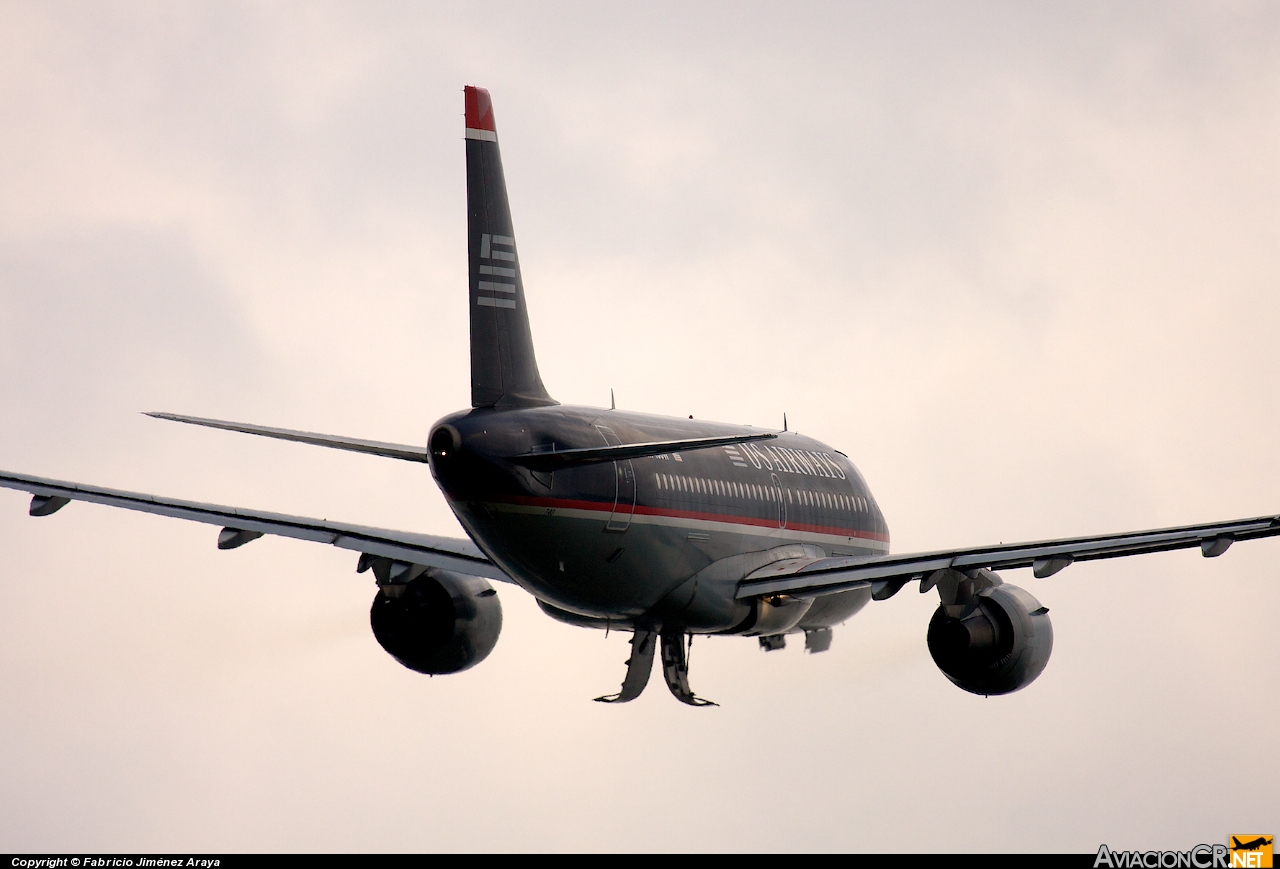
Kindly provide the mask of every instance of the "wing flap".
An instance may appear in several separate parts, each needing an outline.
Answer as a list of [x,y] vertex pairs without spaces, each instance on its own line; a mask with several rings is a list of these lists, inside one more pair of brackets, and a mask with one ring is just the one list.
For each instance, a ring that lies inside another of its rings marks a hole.
[[240,539],[239,545],[249,540],[253,534],[272,535],[326,544],[361,553],[503,581],[511,580],[470,541],[404,531],[381,529],[275,513],[167,498],[141,493],[116,490],[5,472],[0,472],[0,486],[27,492],[40,499],[63,499],[88,502],[215,525],[247,534],[238,538],[228,534],[226,540]]
[[1119,534],[909,554],[865,557],[859,556],[791,560],[770,565],[749,575],[740,584],[736,595],[739,599],[783,593],[799,597],[811,597],[835,593],[870,583],[919,580],[935,571],[949,568],[961,571],[982,568],[1005,570],[1032,567],[1040,579],[1054,574],[1075,562],[1120,557],[1198,547],[1206,557],[1221,554],[1231,542],[1280,535],[1280,516],[1265,516],[1248,519]]

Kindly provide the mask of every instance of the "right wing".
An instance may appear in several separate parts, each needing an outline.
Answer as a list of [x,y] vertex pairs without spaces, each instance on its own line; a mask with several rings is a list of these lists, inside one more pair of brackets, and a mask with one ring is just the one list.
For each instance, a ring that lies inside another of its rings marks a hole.
[[927,591],[947,569],[961,572],[983,568],[1002,570],[1031,567],[1036,578],[1047,578],[1077,561],[1114,558],[1156,552],[1199,547],[1206,558],[1221,555],[1235,541],[1280,536],[1280,516],[1270,515],[1255,518],[1116,534],[896,555],[785,559],[763,567],[743,579],[735,596],[740,599],[764,595],[785,594],[800,597],[814,597],[857,588],[872,587],[874,599],[889,598],[908,582],[920,579],[922,591]]
[[[358,552],[365,556],[388,559],[394,563],[440,568],[474,576],[510,582],[510,578],[484,555],[471,541],[410,532],[380,529],[301,517],[165,498],[146,494],[114,490],[0,471],[0,486],[32,493],[30,512],[34,516],[50,515],[72,500],[83,501],[223,526],[218,539],[219,549],[230,549],[267,534],[323,543]],[[367,566],[368,558],[361,558],[361,570]]]

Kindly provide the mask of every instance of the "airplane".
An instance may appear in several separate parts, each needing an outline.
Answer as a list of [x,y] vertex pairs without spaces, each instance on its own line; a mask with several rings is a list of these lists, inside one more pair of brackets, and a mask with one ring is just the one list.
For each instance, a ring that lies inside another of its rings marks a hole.
[[1264,836],[1242,843],[1237,837],[1233,836],[1231,850],[1242,850],[1247,851],[1258,850],[1263,847],[1271,845],[1273,840]]
[[512,584],[532,595],[546,615],[571,625],[632,633],[621,689],[596,700],[621,704],[641,696],[658,655],[665,683],[677,700],[692,706],[713,706],[688,686],[688,652],[694,635],[755,637],[765,651],[784,648],[787,636],[802,636],[809,653],[827,651],[835,628],[873,601],[886,601],[910,583],[940,598],[925,635],[930,654],[945,677],[964,691],[992,697],[1023,689],[1044,672],[1054,643],[1048,609],[1026,590],[1004,582],[997,571],[1029,568],[1042,580],[1077,562],[1197,547],[1205,557],[1219,557],[1236,541],[1280,535],[1280,515],[1125,533],[891,555],[888,525],[867,483],[846,453],[799,433],[593,407],[561,405],[547,392],[537,367],[491,98],[486,89],[464,87],[468,225],[471,407],[445,416],[432,426],[425,445],[406,445],[167,413],[149,414],[167,420],[425,464],[469,539],[457,539],[215,505],[1,472],[0,486],[31,493],[30,516],[50,516],[74,499],[221,526],[216,545],[225,551],[270,534],[324,543],[358,553],[357,573],[372,572],[377,588],[369,619],[375,639],[395,660],[413,670],[433,676],[461,672],[485,660],[499,639],[503,612],[493,582]]

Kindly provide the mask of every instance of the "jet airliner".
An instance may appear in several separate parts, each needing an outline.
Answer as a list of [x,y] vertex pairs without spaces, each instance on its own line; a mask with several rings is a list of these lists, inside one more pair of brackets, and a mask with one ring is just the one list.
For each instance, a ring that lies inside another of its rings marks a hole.
[[1238,837],[1233,836],[1232,841],[1231,850],[1242,850],[1246,851],[1257,850],[1272,844],[1273,840],[1263,836],[1242,843]]
[[439,419],[422,447],[164,413],[150,414],[163,419],[426,464],[469,539],[456,539],[193,502],[0,471],[0,486],[29,492],[31,516],[49,516],[74,499],[219,525],[217,546],[230,550],[269,534],[314,541],[357,552],[357,573],[371,573],[377,587],[370,618],[376,640],[402,665],[425,674],[459,673],[485,660],[498,641],[503,614],[493,582],[513,584],[533,596],[547,616],[575,626],[631,632],[630,654],[620,691],[596,699],[617,704],[638,698],[649,680],[656,655],[670,693],[689,706],[713,705],[690,690],[687,647],[695,634],[755,637],[766,651],[783,647],[787,636],[802,636],[809,652],[828,650],[834,629],[872,601],[887,601],[909,584],[940,599],[925,636],[931,655],[946,678],[965,691],[994,696],[1025,688],[1045,670],[1054,640],[1047,607],[995,571],[1030,568],[1037,579],[1052,576],[1075,562],[1197,547],[1205,557],[1217,557],[1236,541],[1280,535],[1280,515],[1118,534],[891,555],[888,525],[867,483],[844,452],[798,433],[557,403],[538,372],[490,94],[479,87],[464,88],[468,223],[471,407]]

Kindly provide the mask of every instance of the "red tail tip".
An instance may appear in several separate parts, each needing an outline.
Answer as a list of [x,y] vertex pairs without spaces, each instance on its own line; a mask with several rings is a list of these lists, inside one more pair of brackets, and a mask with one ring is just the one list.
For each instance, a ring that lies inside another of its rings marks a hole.
[[491,131],[496,133],[496,129],[491,99],[488,91],[482,88],[467,85],[464,89],[466,129],[471,129]]

